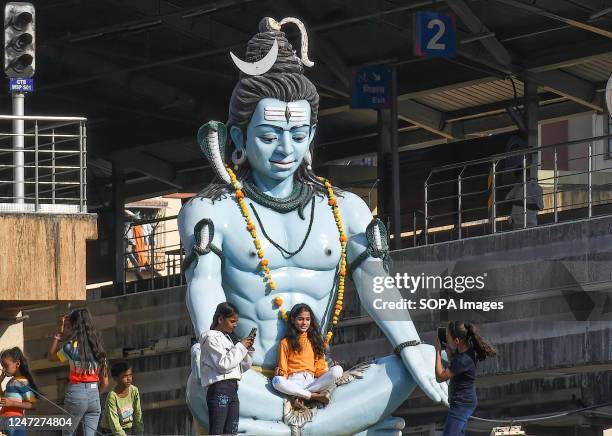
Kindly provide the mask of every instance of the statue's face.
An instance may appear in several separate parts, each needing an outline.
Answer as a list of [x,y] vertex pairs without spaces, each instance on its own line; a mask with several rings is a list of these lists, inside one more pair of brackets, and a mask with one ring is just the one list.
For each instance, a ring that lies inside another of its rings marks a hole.
[[[292,175],[300,166],[314,136],[314,127],[310,125],[310,119],[311,109],[309,103],[305,100],[287,103],[276,99],[266,98],[259,101],[247,128],[246,150],[248,161],[253,171],[260,175],[278,180],[282,180]],[[235,139],[235,131],[231,135]]]

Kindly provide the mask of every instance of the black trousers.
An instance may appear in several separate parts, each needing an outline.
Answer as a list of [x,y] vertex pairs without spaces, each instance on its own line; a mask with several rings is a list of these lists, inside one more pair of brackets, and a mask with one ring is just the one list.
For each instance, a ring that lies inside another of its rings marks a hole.
[[207,392],[207,403],[209,415],[209,435],[234,434],[238,434],[239,412],[238,387],[238,381],[234,379],[230,380],[225,380],[217,382],[209,386]]

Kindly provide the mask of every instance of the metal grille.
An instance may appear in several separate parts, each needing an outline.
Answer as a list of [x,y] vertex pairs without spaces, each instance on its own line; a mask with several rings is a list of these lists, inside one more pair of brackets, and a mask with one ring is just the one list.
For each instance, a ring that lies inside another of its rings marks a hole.
[[[0,212],[82,213],[87,213],[86,183],[86,118],[74,117],[20,116],[0,115]],[[23,134],[15,134],[11,124],[19,120],[23,120],[24,126]],[[12,141],[14,137],[23,138],[22,145],[15,146]]]
[[137,291],[159,289],[175,286],[179,286],[185,283],[181,269],[181,265],[184,259],[184,252],[180,240],[177,224],[177,215],[167,217],[135,221],[126,223],[124,242],[124,290]]
[[612,214],[612,165],[605,159],[607,151],[605,146],[612,135],[606,135],[505,153],[486,158],[434,168],[425,182],[425,198],[423,224],[419,229],[418,222],[419,213],[414,212],[412,237],[415,245],[433,243],[542,225]]

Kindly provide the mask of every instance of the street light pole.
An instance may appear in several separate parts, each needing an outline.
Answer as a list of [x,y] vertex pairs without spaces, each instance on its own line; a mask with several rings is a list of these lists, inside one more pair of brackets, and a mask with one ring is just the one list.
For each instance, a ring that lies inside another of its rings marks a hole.
[[[25,204],[25,184],[24,167],[25,163],[24,156],[24,119],[15,119],[13,122],[13,130],[14,168],[13,174],[14,176],[14,184],[13,188],[14,202],[18,204]],[[24,106],[25,94],[21,92],[13,92],[12,97],[13,116],[24,117]]]

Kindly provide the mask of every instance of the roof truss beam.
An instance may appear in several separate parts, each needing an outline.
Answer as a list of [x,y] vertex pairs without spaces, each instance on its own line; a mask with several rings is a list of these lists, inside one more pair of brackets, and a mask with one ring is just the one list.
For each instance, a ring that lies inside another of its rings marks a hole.
[[548,90],[556,93],[569,99],[600,112],[604,111],[602,107],[595,99],[596,93],[596,86],[589,82],[562,71],[555,70],[537,73],[528,72],[522,73],[526,79],[531,80]]
[[446,115],[442,112],[425,105],[412,100],[398,101],[398,117],[415,125],[429,131],[448,139],[454,139],[462,136],[460,129],[453,128],[452,124],[446,122]]
[[[482,22],[463,0],[446,0],[446,2],[449,6],[468,28],[473,35],[491,35],[490,31]],[[503,65],[507,65],[511,64],[512,60],[510,53],[508,51],[494,35],[479,40],[480,42],[495,59],[498,62]]]

